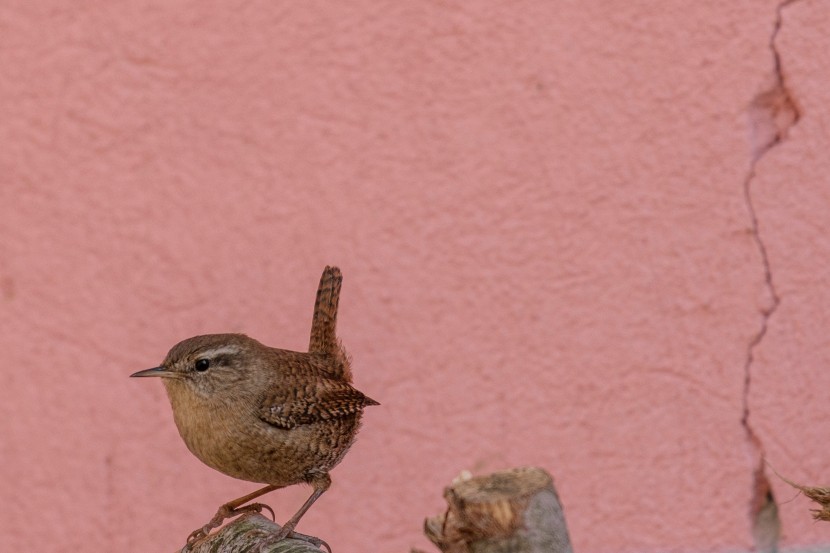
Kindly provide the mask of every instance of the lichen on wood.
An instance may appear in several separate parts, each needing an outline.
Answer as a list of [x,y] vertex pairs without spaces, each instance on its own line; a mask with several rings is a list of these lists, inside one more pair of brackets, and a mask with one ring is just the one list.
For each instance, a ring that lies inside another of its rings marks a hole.
[[[320,549],[304,541],[296,539],[284,539],[261,550],[258,548],[264,539],[275,534],[280,530],[280,526],[258,514],[254,513],[242,516],[222,528],[217,532],[195,542],[189,550],[190,553],[320,553]],[[187,551],[183,548],[181,552]]]

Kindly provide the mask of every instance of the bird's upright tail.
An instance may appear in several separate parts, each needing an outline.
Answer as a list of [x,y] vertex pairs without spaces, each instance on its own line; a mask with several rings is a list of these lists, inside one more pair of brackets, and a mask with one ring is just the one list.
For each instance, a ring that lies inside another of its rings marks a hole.
[[309,353],[322,353],[335,354],[341,350],[336,336],[336,322],[339,299],[342,282],[342,275],[339,268],[327,266],[322,273],[317,293],[313,316],[309,348]]

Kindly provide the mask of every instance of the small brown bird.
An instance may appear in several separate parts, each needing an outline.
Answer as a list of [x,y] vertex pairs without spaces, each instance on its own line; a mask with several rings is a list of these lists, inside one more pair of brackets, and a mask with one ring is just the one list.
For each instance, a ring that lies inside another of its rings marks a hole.
[[204,537],[226,519],[245,512],[260,511],[268,506],[249,502],[271,491],[294,484],[309,483],[314,492],[292,518],[287,521],[274,541],[291,536],[328,547],[322,540],[294,532],[295,526],[307,510],[331,486],[329,471],[341,461],[355,439],[364,407],[379,404],[351,386],[350,360],[336,336],[336,320],[342,277],[338,267],[326,267],[320,280],[313,317],[308,353],[272,348],[242,334],[223,334],[196,336],[180,342],[171,349],[161,366],[135,373],[133,377],[162,376],[172,406],[175,423],[189,450],[208,466],[235,478],[267,484],[264,488],[222,505],[211,520],[188,537],[188,545]]

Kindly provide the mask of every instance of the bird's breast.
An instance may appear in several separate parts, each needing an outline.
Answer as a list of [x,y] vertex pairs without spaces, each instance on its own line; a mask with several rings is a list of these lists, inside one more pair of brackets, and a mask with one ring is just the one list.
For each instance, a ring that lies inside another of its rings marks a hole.
[[326,472],[339,462],[350,446],[359,423],[359,417],[351,417],[322,424],[301,425],[291,429],[278,428],[260,419],[255,410],[233,403],[211,402],[197,397],[177,398],[174,408],[174,420],[181,436],[190,451],[205,464],[227,475],[249,481],[284,486],[307,481],[310,475],[322,471]]

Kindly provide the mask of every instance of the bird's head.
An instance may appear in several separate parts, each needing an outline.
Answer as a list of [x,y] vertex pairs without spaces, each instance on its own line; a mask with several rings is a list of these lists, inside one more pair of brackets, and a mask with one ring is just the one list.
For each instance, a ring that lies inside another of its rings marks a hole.
[[169,352],[160,366],[134,373],[130,377],[161,377],[171,398],[182,395],[191,395],[213,399],[232,399],[236,394],[243,393],[251,379],[250,374],[257,361],[267,354],[268,348],[257,341],[243,334],[213,334],[192,337],[178,343]]

